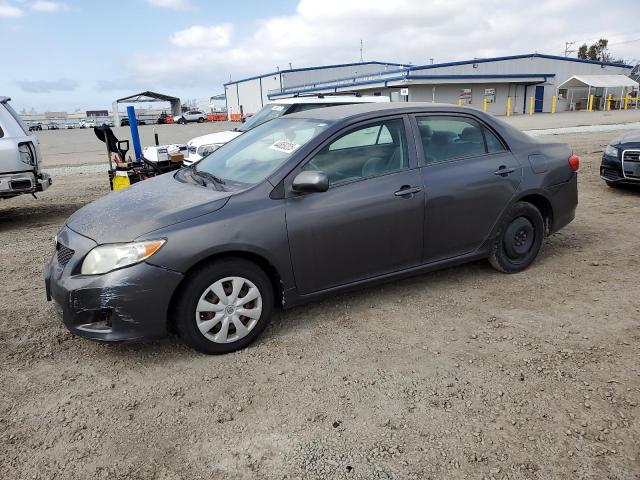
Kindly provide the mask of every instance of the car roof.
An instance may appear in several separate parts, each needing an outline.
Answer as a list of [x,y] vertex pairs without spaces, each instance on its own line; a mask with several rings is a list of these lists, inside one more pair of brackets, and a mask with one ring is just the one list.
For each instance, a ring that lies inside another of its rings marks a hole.
[[388,114],[403,114],[415,112],[444,112],[459,113],[463,112],[477,115],[481,113],[480,111],[469,107],[462,107],[449,104],[445,104],[422,102],[391,102],[387,103],[363,103],[328,107],[320,109],[314,109],[296,113],[288,114],[286,118],[300,118],[333,121],[372,116],[377,113]]
[[389,97],[383,96],[352,96],[346,95],[338,96],[326,95],[328,96],[310,97],[295,97],[279,99],[269,102],[269,104],[312,104],[319,103],[323,104],[328,103],[343,103],[347,104],[362,103],[389,103]]

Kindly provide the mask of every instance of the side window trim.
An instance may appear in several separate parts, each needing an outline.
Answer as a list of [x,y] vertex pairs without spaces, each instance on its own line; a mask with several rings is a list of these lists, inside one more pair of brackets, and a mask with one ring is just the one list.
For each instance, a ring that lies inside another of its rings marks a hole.
[[[411,170],[421,166],[416,146],[417,142],[409,114],[393,114],[386,116],[378,117],[374,119],[362,120],[345,126],[331,135],[304,157],[286,176],[284,180],[285,188],[285,198],[291,197],[291,187],[293,180],[297,174],[301,172],[303,167],[328,145],[350,131],[373,124],[399,119],[403,120],[403,126],[407,143],[408,165],[406,170]],[[390,173],[395,173],[400,170],[386,173],[375,177],[367,177],[336,185],[338,187],[361,181],[368,180],[372,178],[378,178]],[[330,185],[329,189],[333,188]]]
[[[432,165],[439,165],[446,163],[498,154],[501,152],[488,153],[488,146],[485,134],[485,129],[489,130],[503,146],[505,152],[510,152],[511,150],[508,145],[504,140],[501,135],[479,118],[467,113],[447,112],[417,112],[409,114],[416,152],[418,165],[420,167],[424,167]],[[418,125],[418,118],[423,117],[451,117],[468,118],[477,122],[481,129],[485,150],[485,154],[476,155],[472,155],[434,162],[429,164],[426,163],[426,158],[421,138],[421,134]]]

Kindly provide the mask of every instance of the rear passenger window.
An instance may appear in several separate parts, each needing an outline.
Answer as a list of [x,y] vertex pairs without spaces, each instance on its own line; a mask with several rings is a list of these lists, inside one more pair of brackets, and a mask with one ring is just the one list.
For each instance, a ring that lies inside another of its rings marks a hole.
[[[434,163],[474,156],[483,155],[490,152],[505,150],[496,137],[473,119],[462,117],[432,116],[434,117],[421,117],[417,118],[426,164]],[[491,143],[492,147],[488,151],[484,136],[489,134],[492,138]]]

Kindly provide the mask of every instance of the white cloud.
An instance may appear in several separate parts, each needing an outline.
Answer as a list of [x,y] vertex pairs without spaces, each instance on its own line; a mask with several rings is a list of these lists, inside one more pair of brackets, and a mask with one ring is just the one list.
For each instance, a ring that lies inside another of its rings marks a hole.
[[170,42],[174,45],[180,47],[203,48],[213,48],[226,47],[230,44],[231,34],[233,28],[231,24],[221,24],[223,25],[203,26],[193,26],[187,29],[175,32],[170,38]]
[[4,3],[0,3],[0,18],[14,18],[23,16],[23,12],[20,8]]
[[173,9],[180,10],[184,10],[192,8],[191,0],[147,0],[147,3],[155,7]]
[[78,84],[75,80],[66,78],[51,80],[20,80],[15,82],[24,92],[33,93],[41,93],[64,92],[74,91],[77,88]]
[[68,7],[65,3],[45,0],[40,0],[31,4],[30,8],[34,11],[39,12],[53,13],[61,11],[68,10]]
[[[617,42],[638,36],[618,36],[602,27],[615,24],[618,31],[637,32],[637,27],[625,13],[632,1],[611,5],[597,17],[577,13],[597,9],[599,0],[541,0],[537,2],[526,0],[487,0],[483,2],[470,2],[466,0],[396,0],[392,2],[385,0],[300,0],[294,14],[265,18],[236,29],[234,36],[244,34],[241,38],[231,40],[231,28],[195,26],[172,35],[169,39],[172,48],[155,55],[141,54],[131,59],[131,74],[148,81],[174,87],[199,87],[217,90],[231,77],[236,79],[285,68],[292,62],[294,68],[325,64],[357,62],[360,56],[360,39],[364,40],[364,59],[403,63],[427,64],[432,57],[436,63],[473,58],[536,52],[560,55],[567,40],[585,41],[603,36]],[[613,55],[632,55],[636,44],[631,44],[612,50]],[[197,71],[199,75],[183,75],[187,71]]]

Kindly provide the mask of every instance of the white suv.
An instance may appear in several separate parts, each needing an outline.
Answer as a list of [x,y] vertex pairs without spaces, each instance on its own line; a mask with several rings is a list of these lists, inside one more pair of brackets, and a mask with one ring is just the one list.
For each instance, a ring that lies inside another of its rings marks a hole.
[[390,102],[389,97],[383,96],[353,96],[343,95],[338,96],[296,97],[277,100],[266,105],[239,127],[231,131],[225,131],[209,134],[194,138],[187,143],[188,149],[188,155],[183,162],[183,165],[188,166],[208,155],[223,145],[247,131],[270,120],[284,115],[311,109],[358,103],[381,103]]
[[33,194],[37,192],[46,190],[51,184],[50,176],[40,171],[40,164],[41,156],[38,139],[23,122],[9,104],[10,98],[0,96],[0,199],[13,197],[22,194]]
[[193,110],[184,112],[180,115],[173,116],[173,119],[175,123],[185,124],[189,122],[196,122],[201,123],[206,120],[207,116],[204,112],[197,110]]

